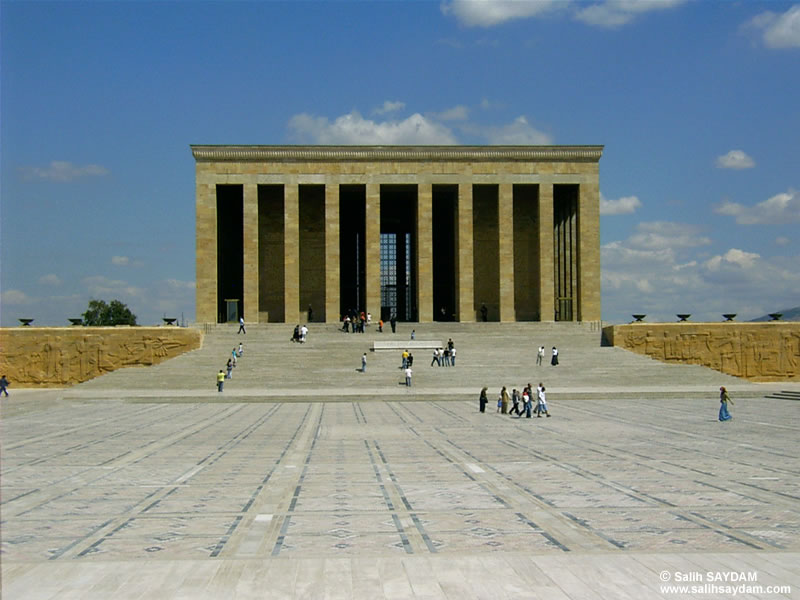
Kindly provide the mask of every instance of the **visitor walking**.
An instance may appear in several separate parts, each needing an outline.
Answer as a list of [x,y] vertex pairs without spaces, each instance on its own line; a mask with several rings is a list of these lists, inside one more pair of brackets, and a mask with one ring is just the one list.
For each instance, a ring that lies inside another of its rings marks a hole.
[[728,410],[727,403],[734,404],[729,395],[725,387],[724,386],[720,388],[720,403],[719,416],[718,414],[719,421],[726,421],[732,419],[732,417]]
[[413,373],[411,367],[406,367],[404,371],[405,377],[405,382],[407,387],[411,387],[412,383],[412,375]]
[[6,376],[7,375],[2,375],[2,377],[0,377],[0,395],[5,394],[6,397],[10,396],[9,395],[7,389],[7,388],[10,384]]
[[518,418],[522,416],[522,413],[520,409],[520,395],[517,389],[515,387],[512,391],[511,397],[513,406],[509,414],[510,415],[516,414]]
[[231,358],[229,358],[226,365],[226,379],[232,379],[232,374],[233,364]]
[[237,334],[242,333],[246,334],[245,324],[244,319],[245,318],[241,317],[239,319],[239,328],[237,332]]
[[541,366],[543,362],[543,360],[545,353],[545,348],[543,345],[538,348],[536,362],[537,366]]
[[488,403],[487,393],[488,389],[487,387],[483,387],[480,393],[479,401],[480,411],[481,413],[485,413],[486,404]]
[[240,357],[242,356],[243,352],[243,344],[240,342],[238,346],[237,352],[237,356]]
[[367,364],[367,356],[365,352],[362,356],[361,361],[361,372],[364,373],[366,372]]
[[553,366],[557,366],[559,363],[558,353],[558,349],[554,346],[552,349],[552,353],[551,364]]
[[217,375],[217,380],[218,392],[222,392],[225,378],[225,374],[222,369],[220,369],[218,374]]
[[506,386],[503,386],[500,393],[501,401],[501,414],[508,414],[509,395]]
[[397,321],[396,316],[395,314],[392,314],[390,319],[390,323],[392,331],[392,333],[396,333],[396,325]]
[[538,389],[538,399],[536,408],[537,418],[541,418],[541,414],[544,413],[548,418],[551,416],[548,411],[546,401],[546,388],[540,382]]
[[531,391],[530,385],[529,383],[528,387],[524,388],[522,398],[525,411],[526,418],[531,418],[532,412],[532,403],[530,395]]
[[457,348],[453,347],[450,350],[450,358],[451,366],[455,366],[456,358],[456,349]]

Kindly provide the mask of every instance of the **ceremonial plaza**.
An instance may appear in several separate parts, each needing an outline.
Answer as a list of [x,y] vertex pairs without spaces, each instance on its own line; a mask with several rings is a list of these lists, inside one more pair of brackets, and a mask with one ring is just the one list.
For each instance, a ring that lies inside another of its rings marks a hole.
[[[15,356],[8,397],[0,396],[0,522],[2,599],[130,599],[201,600],[269,598],[639,600],[645,598],[800,598],[800,385],[792,374],[800,357],[800,331],[791,324],[765,323],[760,339],[752,323],[669,323],[683,347],[654,323],[621,325],[614,334],[646,349],[640,354],[612,344],[601,320],[599,238],[599,146],[463,147],[191,146],[196,163],[197,314],[192,328],[17,328],[2,331],[3,353]],[[528,385],[546,387],[549,417],[504,414],[497,397]],[[359,333],[343,332],[341,318],[352,311],[372,313],[372,323]],[[717,420],[721,385],[732,398],[730,422]],[[458,352],[448,367],[433,360],[433,352],[451,342]],[[536,361],[540,346],[558,350],[559,362]],[[710,356],[707,366],[689,363],[695,346]],[[295,323],[309,328],[304,343],[291,340]],[[400,368],[404,351],[414,357],[410,376]],[[485,387],[490,404],[481,413],[478,396]],[[111,342],[127,330],[143,339]],[[756,351],[733,340],[761,340]],[[230,376],[217,380],[235,354]],[[377,324],[396,317],[396,328]]]

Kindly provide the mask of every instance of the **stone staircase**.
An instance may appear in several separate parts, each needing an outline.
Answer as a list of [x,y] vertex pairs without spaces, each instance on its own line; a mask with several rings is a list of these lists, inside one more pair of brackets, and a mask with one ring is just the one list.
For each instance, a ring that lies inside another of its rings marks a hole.
[[[394,335],[388,326],[382,334],[374,326],[362,334],[345,333],[335,324],[310,323],[308,340],[304,345],[290,341],[293,325],[274,324],[248,325],[247,334],[237,335],[237,325],[207,326],[202,348],[153,367],[118,370],[70,389],[65,395],[134,397],[196,400],[197,396],[214,397],[215,401],[286,399],[301,401],[404,398],[416,400],[475,397],[482,386],[488,386],[493,398],[503,385],[520,388],[527,383],[544,382],[552,397],[586,397],[675,396],[683,390],[715,396],[720,385],[754,396],[764,396],[763,384],[755,384],[699,366],[667,364],[618,348],[601,346],[601,329],[598,323],[400,323]],[[371,352],[374,340],[408,341],[413,328],[416,340],[454,340],[458,352],[456,367],[431,367],[430,351],[414,352],[414,375],[412,388],[403,386],[400,351]],[[216,375],[240,341],[245,350],[222,394],[216,392]],[[536,367],[536,350],[540,344],[546,347],[545,365]],[[560,366],[549,365],[552,345],[559,348]],[[367,373],[360,373],[361,355],[367,353]]]

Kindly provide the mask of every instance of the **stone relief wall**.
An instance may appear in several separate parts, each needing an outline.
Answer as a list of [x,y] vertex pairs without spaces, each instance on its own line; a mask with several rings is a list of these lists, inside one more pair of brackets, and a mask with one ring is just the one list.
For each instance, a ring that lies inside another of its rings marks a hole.
[[726,322],[718,323],[643,323],[611,326],[604,328],[604,337],[613,345],[665,362],[674,362],[703,365],[724,373],[756,381],[785,381],[800,380],[800,322],[771,322],[749,323]]
[[61,387],[79,383],[120,368],[136,366],[149,366],[201,347],[203,335],[199,330],[175,327],[54,327],[50,328],[20,327],[0,329],[0,373],[7,376],[13,387]]

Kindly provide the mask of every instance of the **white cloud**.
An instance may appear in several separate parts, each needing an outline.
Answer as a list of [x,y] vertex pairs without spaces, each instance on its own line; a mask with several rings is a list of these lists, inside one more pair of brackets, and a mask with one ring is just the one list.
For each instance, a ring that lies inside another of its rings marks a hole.
[[102,299],[109,301],[115,299],[119,299],[124,302],[133,299],[142,299],[146,297],[146,289],[131,285],[124,281],[110,279],[106,277],[97,275],[84,278],[82,281],[91,297]]
[[646,250],[671,250],[709,245],[712,241],[707,237],[701,235],[702,228],[695,225],[671,222],[662,222],[643,222],[638,224],[635,233],[629,238],[628,243],[631,248]]
[[463,121],[468,119],[469,113],[469,108],[463,105],[458,105],[434,114],[436,118],[443,121]]
[[780,237],[775,238],[774,243],[779,246],[785,246],[790,244],[791,240],[789,238],[782,236],[778,236]]
[[548,145],[553,143],[552,137],[532,127],[528,122],[526,116],[519,116],[511,123],[507,125],[498,127],[489,127],[484,129],[485,134],[490,144],[503,145]]
[[769,11],[759,14],[750,21],[748,25],[763,32],[762,38],[765,46],[776,49],[785,48],[800,47],[800,5],[795,5],[782,14],[777,14]]
[[716,163],[717,167],[728,169],[747,169],[755,166],[755,161],[742,150],[731,150],[726,154],[717,158]]
[[129,257],[125,256],[112,256],[111,261],[113,265],[118,266],[124,266],[128,265],[130,261]]
[[760,254],[746,252],[739,249],[732,248],[723,255],[718,255],[708,259],[705,263],[705,267],[712,271],[716,271],[727,266],[732,265],[744,269],[748,269],[752,268],[760,258]]
[[27,180],[42,179],[60,182],[68,182],[81,177],[95,177],[108,175],[111,172],[106,168],[99,165],[92,164],[83,166],[78,166],[66,161],[53,161],[46,167],[23,167],[20,169],[24,178]]
[[723,202],[714,209],[717,214],[735,217],[737,223],[743,225],[768,224],[782,224],[800,222],[800,194],[791,189],[787,192],[778,194],[752,207],[728,201]]
[[0,294],[0,298],[3,304],[12,305],[22,305],[27,304],[33,301],[33,299],[27,296],[23,291],[12,289],[4,291]]
[[642,205],[637,196],[622,197],[616,200],[608,200],[601,193],[600,200],[600,213],[602,216],[626,214],[634,213]]
[[458,143],[450,129],[417,113],[401,121],[391,121],[378,122],[363,118],[358,112],[354,111],[349,114],[340,116],[330,123],[327,118],[304,114],[295,115],[290,119],[289,127],[294,137],[303,142],[319,144],[352,144],[401,145],[405,144],[416,145],[454,144]]
[[168,289],[176,291],[195,290],[196,286],[196,281],[184,281],[173,279],[167,279],[163,281],[165,285]]
[[653,11],[671,9],[683,3],[687,0],[608,0],[601,3],[596,3],[578,10],[576,14],[576,19],[588,25],[610,28],[626,25],[642,14]]
[[[723,313],[734,312],[742,319],[758,317],[781,306],[794,306],[800,284],[800,273],[796,267],[800,257],[780,256],[767,257],[739,248],[732,248],[710,258],[698,253],[699,248],[681,241],[669,248],[657,243],[654,248],[641,247],[640,231],[627,239],[606,244],[601,248],[604,319],[616,322],[628,321],[633,313],[648,314],[647,321],[674,321],[678,312],[692,313],[692,320],[718,321]],[[682,229],[682,225],[674,224],[673,230]],[[662,232],[671,228],[661,224]]]
[[38,282],[43,285],[56,286],[61,285],[62,281],[56,274],[47,274],[39,278]]
[[400,101],[395,101],[393,102],[386,100],[382,106],[373,110],[373,114],[377,114],[381,115],[396,111],[401,110],[405,108],[405,103]]
[[453,0],[449,2],[442,2],[440,6],[442,13],[446,15],[452,15],[463,25],[470,27],[474,26],[489,27],[513,20],[529,18],[543,14],[565,5],[564,0]]

